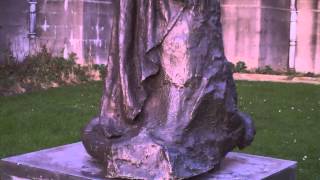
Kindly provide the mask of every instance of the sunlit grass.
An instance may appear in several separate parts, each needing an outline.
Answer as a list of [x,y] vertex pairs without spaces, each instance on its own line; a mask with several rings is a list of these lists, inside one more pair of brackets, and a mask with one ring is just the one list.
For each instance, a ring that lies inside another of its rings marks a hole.
[[40,149],[64,144],[72,142],[79,141],[79,136],[80,130],[90,118],[97,114],[99,102],[101,95],[102,83],[90,83],[83,85],[64,87],[26,94],[9,97],[0,97],[0,157],[32,151]]
[[288,159],[298,161],[298,179],[320,179],[320,91],[320,86],[301,84],[286,84],[274,83],[252,82],[238,82],[237,85],[239,97],[239,101],[240,109],[250,114],[253,118],[255,122],[257,130],[257,134],[253,145],[246,149],[245,151],[250,153]]
[[[244,151],[249,153],[293,160],[298,161],[298,179],[320,179],[320,86],[300,84],[287,84],[260,82],[246,82],[237,82],[239,105],[241,110],[251,114],[254,119],[257,129],[257,134],[254,143]],[[102,82],[94,82],[83,85],[64,87],[10,97],[0,97],[0,158],[41,149],[74,142],[79,141],[79,136],[80,130],[90,118],[97,114],[102,90]]]

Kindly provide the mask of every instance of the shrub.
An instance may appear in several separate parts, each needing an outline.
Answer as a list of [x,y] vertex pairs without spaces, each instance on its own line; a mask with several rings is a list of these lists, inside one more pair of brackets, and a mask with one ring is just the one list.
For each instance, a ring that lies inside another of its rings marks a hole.
[[94,64],[93,67],[93,69],[98,71],[100,75],[100,79],[104,79],[106,75],[106,66],[103,64]]
[[256,73],[261,74],[272,74],[276,75],[281,74],[281,73],[274,70],[269,66],[267,66],[269,65],[265,66],[261,68],[257,68],[255,71]]
[[52,83],[64,84],[66,80],[70,80],[70,75],[75,74],[77,78],[73,81],[86,81],[90,78],[84,75],[87,73],[83,69],[75,63],[76,57],[74,53],[70,54],[69,58],[67,59],[58,56],[54,56],[50,53],[48,51],[46,47],[43,47],[41,51],[35,55],[27,56],[24,61],[20,65],[20,72],[17,73],[22,76],[24,80],[32,81],[34,83],[38,85],[45,84],[43,85],[48,85]]
[[315,74],[311,72],[308,72],[304,74],[304,76],[309,77],[316,77],[316,75]]
[[246,62],[240,61],[238,62],[237,62],[234,68],[234,72],[238,72],[239,74],[239,72],[246,73],[248,72],[247,67],[245,63]]
[[[73,83],[81,83],[86,82],[92,80],[90,73],[94,69],[89,66],[81,66],[75,62],[77,58],[75,53],[71,53],[67,59],[60,56],[53,56],[44,45],[41,50],[41,51],[33,55],[26,56],[23,62],[18,62],[10,52],[5,57],[5,59],[1,65],[0,63],[0,95],[9,95],[18,93],[15,87],[17,87],[24,92],[27,91],[31,91],[39,89],[45,89],[51,87],[63,85]],[[105,71],[104,65],[94,65],[100,74],[100,77],[104,77]]]
[[298,73],[293,69],[288,69],[284,74],[288,76],[293,77],[297,76],[299,73]]

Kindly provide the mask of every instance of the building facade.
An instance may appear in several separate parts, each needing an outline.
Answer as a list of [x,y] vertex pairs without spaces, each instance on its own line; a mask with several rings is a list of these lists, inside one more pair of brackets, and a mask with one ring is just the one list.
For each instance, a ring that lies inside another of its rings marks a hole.
[[[320,73],[320,0],[221,0],[225,50],[227,58],[232,62],[244,61],[250,69],[267,66],[271,66],[273,69],[285,71],[289,69],[294,69],[299,72],[305,72]],[[19,60],[28,54],[38,51],[42,46],[46,46],[52,53],[66,56],[73,51],[78,57],[78,63],[106,63],[108,55],[108,45],[110,38],[113,11],[112,0],[0,0],[0,59],[10,50]]]

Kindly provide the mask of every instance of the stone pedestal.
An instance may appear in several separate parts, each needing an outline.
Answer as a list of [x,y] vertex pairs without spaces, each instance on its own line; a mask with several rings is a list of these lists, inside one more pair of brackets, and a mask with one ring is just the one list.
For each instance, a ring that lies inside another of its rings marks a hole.
[[[17,156],[7,158],[0,160],[0,180],[15,179],[55,179],[68,180],[97,180],[104,179],[104,168],[87,154],[81,143],[76,143],[67,145],[39,151]],[[193,179],[202,180],[252,180],[264,179],[273,180],[296,180],[296,169],[297,163],[293,161],[284,160],[252,155],[230,152],[222,163],[219,171],[210,173]]]

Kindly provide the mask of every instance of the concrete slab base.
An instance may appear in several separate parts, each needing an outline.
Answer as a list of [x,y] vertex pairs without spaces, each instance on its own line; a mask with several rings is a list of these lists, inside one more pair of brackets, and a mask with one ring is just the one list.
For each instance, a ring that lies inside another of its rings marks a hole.
[[[87,154],[81,143],[76,143],[67,145],[39,151],[17,156],[6,158],[0,161],[0,180],[15,179],[30,179],[75,180],[100,180],[104,179],[104,168]],[[277,180],[296,180],[296,162],[259,156],[230,152],[220,166],[220,170],[191,179],[202,180],[256,180],[260,179]]]

